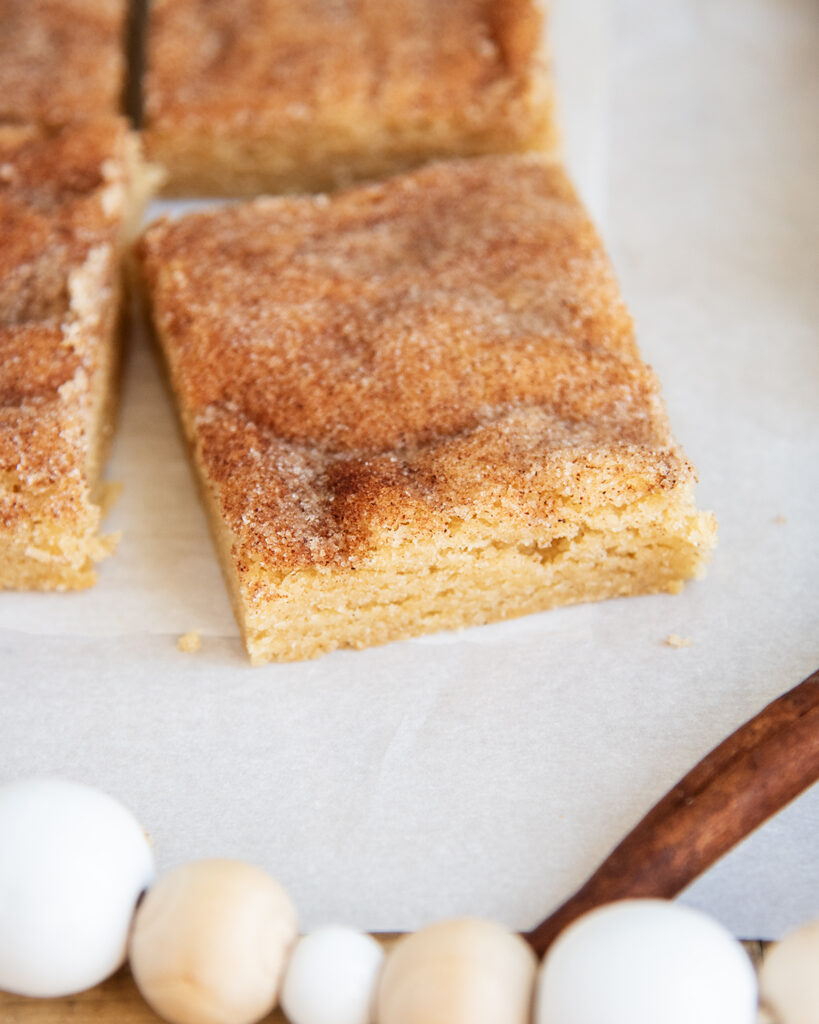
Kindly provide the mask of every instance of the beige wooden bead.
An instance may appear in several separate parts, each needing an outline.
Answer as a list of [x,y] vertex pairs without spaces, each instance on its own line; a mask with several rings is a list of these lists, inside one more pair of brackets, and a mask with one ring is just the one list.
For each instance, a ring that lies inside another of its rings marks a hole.
[[388,956],[377,994],[376,1024],[529,1024],[536,963],[534,953],[521,938],[496,923],[475,919],[461,919],[434,924],[400,940]]
[[253,1024],[275,1007],[287,958],[297,936],[297,914],[288,894],[273,878],[257,867],[231,860],[206,860],[184,865],[163,876],[148,894],[136,913],[130,947],[131,969],[140,992],[155,1012],[173,1024]]
[[759,975],[761,996],[764,1004],[770,1009],[781,1024],[816,1024],[819,1019],[819,920],[805,925],[790,933],[767,950]]

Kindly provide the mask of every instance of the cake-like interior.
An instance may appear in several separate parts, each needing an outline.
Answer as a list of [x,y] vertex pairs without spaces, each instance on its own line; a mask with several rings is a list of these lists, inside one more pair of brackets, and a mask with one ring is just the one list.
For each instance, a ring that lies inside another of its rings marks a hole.
[[262,200],[158,223],[145,233],[139,250],[146,288],[248,652],[254,662],[308,658],[339,647],[363,647],[431,631],[493,621],[568,603],[681,588],[685,579],[701,574],[714,542],[714,520],[694,507],[694,471],[672,439],[654,376],[637,353],[631,320],[595,230],[559,167],[536,158],[502,156],[442,163],[375,185],[328,196]]
[[552,99],[543,53],[541,17],[537,0],[332,0],[153,0],[149,11],[146,80],[146,145],[149,156],[167,168],[169,195],[256,195],[264,192],[313,191],[385,175],[437,157],[547,149],[555,145]]
[[28,126],[0,126],[0,222],[4,231],[0,254],[0,588],[59,589],[87,587],[96,580],[94,564],[113,549],[115,538],[98,535],[105,497],[99,478],[115,415],[121,297],[120,255],[125,236],[147,196],[151,176],[139,161],[136,139],[117,118],[102,118],[52,130]]
[[82,117],[117,114],[122,108],[125,77],[125,40],[128,0],[0,0],[0,122],[61,124]]

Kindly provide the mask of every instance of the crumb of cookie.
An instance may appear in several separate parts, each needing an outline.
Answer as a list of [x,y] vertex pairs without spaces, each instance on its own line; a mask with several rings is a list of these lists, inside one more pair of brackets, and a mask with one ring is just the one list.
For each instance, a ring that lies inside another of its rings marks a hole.
[[690,647],[692,643],[691,637],[682,637],[673,633],[668,635],[664,641],[665,645],[674,648],[683,648]]
[[787,518],[783,515],[778,515],[774,517],[773,522],[778,525],[783,525],[787,523]]
[[201,643],[201,637],[199,631],[191,631],[180,636],[177,642],[178,649],[186,653],[193,653],[199,650]]

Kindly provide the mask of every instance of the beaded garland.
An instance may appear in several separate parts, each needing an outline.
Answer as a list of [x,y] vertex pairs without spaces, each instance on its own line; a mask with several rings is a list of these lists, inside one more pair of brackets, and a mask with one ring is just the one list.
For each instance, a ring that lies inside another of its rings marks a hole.
[[[326,927],[297,941],[297,911],[283,887],[258,867],[231,860],[197,861],[178,867],[153,884],[153,858],[147,837],[131,814],[112,798],[92,788],[60,779],[25,780],[0,787],[0,988],[20,995],[60,996],[94,986],[116,970],[129,952],[133,977],[147,1002],[170,1024],[256,1024],[281,1001],[291,1024],[689,1024],[754,1024],[758,983],[742,947],[722,926],[701,913],[663,899],[630,898],[648,893],[673,896],[745,835],[819,778],[819,669],[724,740],[655,805],[579,891],[530,933],[520,936],[498,924],[477,919],[438,922],[400,939],[386,959],[369,936],[338,926]],[[773,949],[762,968],[762,998],[781,1024],[815,1024],[819,1019],[819,921],[797,931]]]
[[[263,870],[232,860],[196,861],[167,872],[138,901],[133,878],[154,875],[147,841],[130,814],[110,797],[78,784],[54,779],[16,783],[0,788],[0,986],[26,995],[60,995],[59,971],[66,993],[101,981],[123,960],[123,913],[107,934],[109,944],[98,977],[100,934],[106,930],[104,907],[127,902],[130,964],[138,988],[152,1008],[170,1024],[256,1024],[279,1003],[291,1024],[560,1024],[736,1024],[756,1021],[757,987],[754,971],[741,945],[720,925],[700,912],[665,900],[622,900],[586,913],[560,935],[540,964],[526,940],[497,923],[474,918],[439,922],[402,937],[387,955],[371,937],[348,927],[326,926],[298,939],[296,909],[284,889]],[[819,995],[819,926],[816,922],[774,947],[762,969],[763,995],[783,1024],[815,1024]],[[51,948],[46,966],[54,983],[32,982],[43,953],[19,934],[22,921],[43,919],[44,911],[56,919],[63,930],[41,931],[45,943],[62,934],[63,950]],[[64,921],[61,892],[49,891],[46,876],[62,858],[60,884],[76,898]],[[88,903],[91,932],[70,935],[71,916],[77,921],[77,897]],[[83,808],[83,829],[69,827],[61,808]],[[15,914],[10,914],[10,890],[17,892]],[[72,981],[60,958],[79,972]],[[124,863],[136,865],[113,882]]]

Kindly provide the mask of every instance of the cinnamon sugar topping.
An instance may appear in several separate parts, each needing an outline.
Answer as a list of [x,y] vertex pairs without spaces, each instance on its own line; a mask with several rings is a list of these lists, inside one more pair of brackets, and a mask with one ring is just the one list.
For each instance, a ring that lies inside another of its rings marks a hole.
[[[0,220],[4,228],[0,262],[0,472],[16,472],[27,480],[40,473],[50,479],[64,474],[69,466],[81,477],[85,458],[81,425],[85,415],[82,391],[97,362],[95,338],[102,328],[99,310],[114,287],[117,272],[115,251],[120,230],[120,217],[106,214],[100,199],[107,185],[123,177],[122,154],[126,131],[124,123],[111,118],[51,132],[29,127],[0,127],[0,164],[11,169],[0,182]],[[93,290],[92,309],[88,310],[83,292]]]
[[261,563],[271,570],[313,565],[355,564],[378,538],[411,529],[417,536],[468,515],[483,515],[487,522],[543,523],[589,504],[619,506],[689,481],[693,471],[671,440],[655,377],[638,356],[630,317],[596,233],[560,168],[535,157],[491,157],[442,164],[329,198],[264,199],[159,223],[147,231],[139,249],[155,319],[191,441],[230,535],[238,569]]
[[0,248],[0,587],[75,587],[94,582],[93,563],[109,551],[113,542],[97,536],[101,512],[92,495],[105,445],[113,403],[113,376],[117,361],[117,325],[119,313],[119,256],[133,141],[123,120],[103,118],[52,129],[29,126],[0,126],[0,222],[3,226],[3,244]]
[[149,10],[146,85],[146,144],[150,155],[169,169],[172,194],[256,195],[262,192],[313,191],[378,178],[438,157],[554,149],[555,135],[551,93],[542,46],[542,15],[536,0],[185,0],[154,0]]
[[118,113],[124,82],[124,55],[127,0],[0,0],[0,121],[62,124],[77,118]]
[[147,113],[152,124],[184,119],[186,125],[244,120],[249,131],[259,114],[269,121],[308,121],[311,117],[346,122],[353,131],[358,114],[380,119],[397,112],[417,122],[436,117],[472,119],[476,125],[529,89],[532,63],[539,47],[540,12],[532,0],[360,0],[214,0],[154,0],[150,9]]

